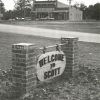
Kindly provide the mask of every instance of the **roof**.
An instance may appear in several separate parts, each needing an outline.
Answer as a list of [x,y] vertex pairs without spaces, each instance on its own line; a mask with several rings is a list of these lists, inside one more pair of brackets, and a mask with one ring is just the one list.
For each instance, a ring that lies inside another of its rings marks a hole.
[[69,6],[63,3],[58,1],[57,3],[57,7],[60,8],[66,8],[67,7],[68,9]]

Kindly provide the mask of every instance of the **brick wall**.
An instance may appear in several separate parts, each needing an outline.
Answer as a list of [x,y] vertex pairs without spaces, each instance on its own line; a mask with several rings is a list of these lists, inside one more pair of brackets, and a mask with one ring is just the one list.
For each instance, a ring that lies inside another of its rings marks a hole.
[[12,76],[13,80],[13,84],[15,89],[16,95],[17,93],[17,92],[21,94],[22,95],[26,93],[28,93],[33,90],[33,89],[36,85],[36,62],[35,47],[36,49],[35,45],[31,44],[23,43],[18,43],[20,44],[16,44],[12,45],[12,69],[13,73]]
[[77,70],[78,66],[78,38],[61,38],[61,42],[62,44],[65,43],[67,44],[62,46],[62,51],[65,53],[66,57],[66,67],[64,73],[65,78],[68,77],[72,76],[73,75],[75,70]]

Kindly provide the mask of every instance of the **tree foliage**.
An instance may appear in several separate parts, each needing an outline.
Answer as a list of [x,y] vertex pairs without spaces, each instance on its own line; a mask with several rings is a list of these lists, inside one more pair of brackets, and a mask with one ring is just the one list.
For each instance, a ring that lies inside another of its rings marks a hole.
[[16,10],[17,12],[18,13],[19,12],[18,16],[19,15],[21,17],[29,17],[31,9],[31,5],[29,1],[30,0],[19,0],[16,4],[15,12]]
[[94,8],[94,17],[96,20],[100,20],[100,3],[96,3],[98,4],[95,4],[93,8]]
[[85,9],[84,13],[85,15],[85,19],[91,19],[100,20],[100,3],[96,3],[95,5],[91,5]]
[[5,12],[4,3],[0,3],[0,12],[3,14]]
[[96,3],[95,5],[91,5],[88,7],[82,3],[80,4],[77,3],[73,6],[76,7],[83,11],[83,19],[91,19],[100,20],[100,3]]
[[4,18],[5,20],[12,19],[16,19],[17,17],[20,18],[30,17],[31,15],[31,5],[29,1],[30,0],[18,0],[15,6],[15,9],[13,10],[6,11],[4,14]]
[[73,5],[75,6],[73,7],[79,8],[83,13],[83,19],[87,18],[86,17],[86,12],[87,6],[85,4],[81,3],[82,4],[77,3]]

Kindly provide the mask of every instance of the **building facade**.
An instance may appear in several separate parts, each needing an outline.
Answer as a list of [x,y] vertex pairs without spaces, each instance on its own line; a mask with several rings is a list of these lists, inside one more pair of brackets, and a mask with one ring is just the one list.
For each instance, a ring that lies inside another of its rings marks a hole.
[[32,19],[35,20],[47,20],[45,19],[54,20],[64,20],[77,21],[81,21],[82,19],[82,11],[81,11],[78,9],[77,8],[66,5],[56,0],[41,1],[36,1],[34,0],[32,14]]

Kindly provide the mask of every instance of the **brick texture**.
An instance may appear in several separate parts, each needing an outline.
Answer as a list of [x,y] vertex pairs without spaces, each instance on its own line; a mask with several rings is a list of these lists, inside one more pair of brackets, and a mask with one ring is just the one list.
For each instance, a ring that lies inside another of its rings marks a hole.
[[28,93],[32,91],[33,87],[36,87],[36,62],[35,47],[36,49],[35,45],[26,43],[18,43],[20,44],[16,44],[12,45],[12,72],[13,70],[12,74],[12,78],[15,90],[15,93],[18,93],[19,91],[20,95],[22,95]]
[[66,45],[62,45],[61,48],[64,53],[65,53],[66,57],[66,67],[64,72],[64,76],[65,78],[68,77],[66,78],[72,77],[76,69],[77,71],[78,67],[78,38],[61,38],[61,44],[65,44]]

